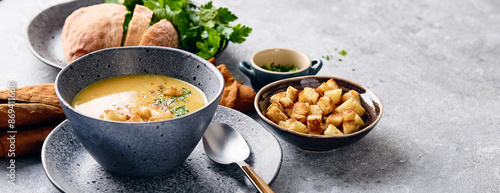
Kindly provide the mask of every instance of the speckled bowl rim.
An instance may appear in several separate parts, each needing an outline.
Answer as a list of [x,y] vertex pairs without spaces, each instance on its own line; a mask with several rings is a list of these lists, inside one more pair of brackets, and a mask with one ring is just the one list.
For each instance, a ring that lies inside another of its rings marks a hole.
[[[271,74],[277,74],[282,75],[295,74],[300,73],[307,70],[311,68],[312,62],[311,58],[307,55],[299,51],[293,49],[285,48],[281,48],[275,47],[277,48],[269,48],[261,50],[258,51],[251,55],[250,62],[253,67],[262,71],[263,72]],[[290,72],[277,72],[268,70],[261,67],[254,63],[253,59],[256,55],[261,53],[262,52],[270,50],[278,50],[284,50],[294,52],[307,58],[308,58],[309,62],[306,67],[303,67],[303,68],[296,71]]]
[[[350,80],[343,78],[333,76],[312,75],[308,76],[302,76],[279,80],[271,83],[267,85],[260,89],[255,98],[254,102],[254,106],[259,117],[267,123],[272,126],[286,132],[297,135],[305,137],[314,138],[325,138],[323,139],[332,138],[349,138],[363,133],[371,130],[378,123],[382,116],[384,108],[382,102],[378,96],[373,92],[360,84]],[[302,133],[284,128],[275,123],[270,120],[264,115],[263,115],[258,103],[264,92],[277,85],[282,84],[285,82],[296,80],[305,79],[307,78],[323,78],[327,79],[332,78],[335,80],[340,80],[348,82],[369,92],[378,100],[380,108],[380,112],[375,119],[371,124],[366,126],[362,129],[356,132],[348,134],[340,135],[327,136],[323,135],[307,134]]]
[[[143,46],[131,46],[127,47],[117,47],[102,49],[85,55],[75,60],[62,69],[58,74],[55,81],[56,94],[59,99],[63,99],[58,88],[58,84],[61,74],[68,70],[76,62],[90,58],[91,55],[102,52],[107,52],[112,50],[133,49],[148,49],[165,50],[169,50],[186,54],[192,57],[197,59],[206,64],[207,67],[213,71],[219,81],[219,89],[216,93],[216,96],[221,96],[224,88],[225,82],[221,72],[211,63],[204,59],[190,52],[175,48],[155,46],[141,47]],[[65,100],[60,100],[60,103],[65,106],[72,111],[84,117],[98,121],[106,122],[110,122],[114,123],[127,125],[128,124],[146,125],[151,124],[156,124],[162,122],[168,122],[188,117],[193,116],[197,114],[205,109],[210,107],[214,102],[217,102],[218,97],[215,97],[209,101],[202,107],[194,111],[182,116],[160,121],[140,122],[126,122],[107,120],[97,118],[86,115],[78,111],[74,108]],[[144,74],[142,73],[131,73],[134,74]]]

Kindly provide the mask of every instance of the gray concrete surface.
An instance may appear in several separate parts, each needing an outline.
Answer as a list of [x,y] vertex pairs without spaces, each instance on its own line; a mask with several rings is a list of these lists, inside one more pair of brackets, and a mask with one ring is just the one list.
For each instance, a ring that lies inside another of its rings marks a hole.
[[[376,128],[362,140],[350,146],[329,152],[319,153],[300,150],[280,140],[283,150],[283,160],[280,173],[271,187],[278,192],[500,192],[500,1],[491,0],[433,1],[390,0],[372,1],[363,0],[319,1],[286,1],[282,0],[264,1],[221,0],[214,2],[215,6],[226,6],[239,17],[238,22],[253,28],[251,35],[244,44],[231,44],[217,62],[226,65],[237,79],[249,85],[249,80],[238,70],[237,63],[241,60],[248,60],[253,53],[263,48],[280,47],[296,49],[305,53],[312,58],[322,58],[325,65],[318,74],[339,76],[353,80],[368,87],[380,97],[385,107],[384,115]],[[37,60],[27,49],[23,32],[24,28],[33,16],[49,6],[64,1],[26,0],[1,0],[0,5],[0,63],[3,74],[0,78],[0,88],[5,89],[8,81],[14,80],[21,86],[40,83],[53,82],[58,70],[48,66]],[[17,185],[13,186],[7,183],[7,176],[2,174],[0,178],[0,190],[27,192],[51,192],[55,190],[44,175],[39,156],[16,158],[17,168]],[[2,159],[0,163],[0,173],[7,173],[8,160]],[[346,49],[348,55],[342,56],[336,52]],[[248,114],[262,123],[252,112]],[[323,56],[333,56],[327,61]]]

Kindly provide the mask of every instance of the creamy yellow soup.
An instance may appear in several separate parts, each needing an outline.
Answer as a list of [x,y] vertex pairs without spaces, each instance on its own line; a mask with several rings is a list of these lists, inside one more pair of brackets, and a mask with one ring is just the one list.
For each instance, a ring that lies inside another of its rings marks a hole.
[[88,116],[110,120],[119,121],[137,122],[158,121],[181,116],[194,111],[204,106],[207,102],[207,98],[201,90],[189,83],[181,80],[166,76],[158,75],[143,74],[139,75],[129,75],[119,76],[102,80],[86,87],[76,95],[72,102],[72,106],[78,111]]

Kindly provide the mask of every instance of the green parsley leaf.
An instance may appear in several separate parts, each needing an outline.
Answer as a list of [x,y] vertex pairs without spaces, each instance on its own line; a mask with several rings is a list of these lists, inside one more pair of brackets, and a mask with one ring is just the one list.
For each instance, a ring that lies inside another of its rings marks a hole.
[[[210,9],[205,9],[203,5],[202,8],[200,11],[200,20],[202,25],[206,27],[213,28],[214,28],[217,23],[218,23],[219,19],[218,17],[219,17],[218,13],[216,9],[212,9],[212,6],[210,6]],[[210,4],[212,3],[210,2],[209,2]]]
[[344,50],[343,50],[338,53],[344,56],[348,55],[346,54],[348,53]]
[[239,24],[231,28],[234,30],[232,34],[230,35],[230,39],[232,42],[239,43],[243,43],[251,32],[252,32],[252,28],[250,28],[246,26]]
[[216,54],[217,51],[220,46],[221,38],[218,33],[216,29],[212,28],[208,28],[209,32],[204,31],[202,37],[207,37],[205,38],[204,38],[203,42],[196,42],[196,46],[200,51],[196,54],[203,58],[207,59]]
[[228,23],[236,20],[238,17],[229,11],[228,8],[218,8],[217,10],[219,17],[220,15],[219,21],[220,19],[220,23]]

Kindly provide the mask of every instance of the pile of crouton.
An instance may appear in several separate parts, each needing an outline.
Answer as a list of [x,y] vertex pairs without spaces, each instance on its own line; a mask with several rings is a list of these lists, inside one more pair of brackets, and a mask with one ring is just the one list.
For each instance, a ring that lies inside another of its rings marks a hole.
[[289,85],[286,91],[275,94],[270,98],[270,104],[267,109],[266,116],[275,123],[287,129],[307,134],[326,135],[343,135],[353,133],[357,131],[365,125],[362,118],[366,111],[361,104],[359,92],[352,90],[344,92],[332,78],[315,88],[306,87],[301,91]]

